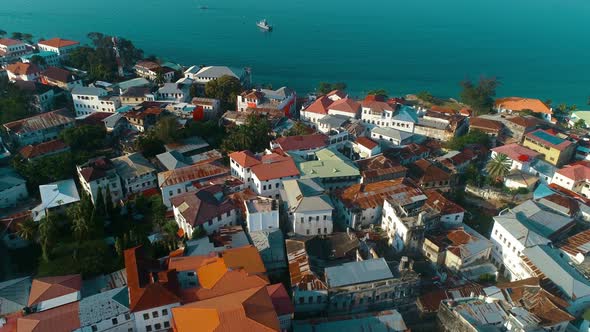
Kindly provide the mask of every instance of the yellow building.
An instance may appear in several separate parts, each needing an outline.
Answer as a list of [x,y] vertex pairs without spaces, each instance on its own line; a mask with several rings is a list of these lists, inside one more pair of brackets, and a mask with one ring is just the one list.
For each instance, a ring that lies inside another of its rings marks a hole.
[[572,142],[559,137],[547,131],[539,129],[526,134],[523,142],[523,146],[540,153],[544,155],[544,160],[559,167],[570,162],[575,151],[575,144]]

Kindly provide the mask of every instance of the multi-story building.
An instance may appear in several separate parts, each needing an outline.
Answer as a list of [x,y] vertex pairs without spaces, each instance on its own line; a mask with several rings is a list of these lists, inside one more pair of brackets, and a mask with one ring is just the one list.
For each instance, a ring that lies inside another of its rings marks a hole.
[[36,81],[27,81],[17,80],[13,84],[23,91],[25,91],[30,95],[29,104],[30,106],[40,113],[47,112],[53,109],[54,99],[56,95],[56,90],[49,86],[40,83]]
[[32,58],[35,57],[41,58],[46,63],[42,66],[58,66],[60,63],[60,59],[57,53],[46,51],[40,51],[42,52],[28,54],[20,57],[20,60],[24,63],[31,63]]
[[128,124],[128,128],[140,132],[145,132],[156,124],[159,119],[165,114],[167,114],[166,111],[158,106],[151,106],[143,109],[143,107],[137,110],[125,112],[123,116],[126,120]]
[[32,52],[32,50],[23,42],[19,40],[12,39],[6,38],[2,38],[0,41],[0,62],[9,62],[19,57]]
[[155,95],[158,100],[169,101],[178,103],[182,103],[188,100],[190,95],[189,88],[187,85],[176,83],[166,83],[160,87],[157,91]]
[[327,115],[329,114],[329,109],[330,105],[336,101],[346,98],[346,94],[339,90],[335,90],[325,95],[320,97],[300,112],[300,120],[307,122],[314,128],[319,128],[319,121]]
[[135,106],[144,102],[149,101],[154,101],[156,97],[152,95],[150,90],[148,87],[140,86],[133,86],[126,89],[120,96],[121,103],[123,106],[127,105],[131,106]]
[[356,165],[349,159],[337,150],[336,147],[331,146],[312,152],[291,152],[290,154],[295,162],[300,172],[301,179],[317,179],[318,183],[328,190],[332,190],[340,188],[344,188],[360,182],[360,173]]
[[28,198],[28,191],[26,185],[26,181],[11,168],[6,167],[2,167],[0,170],[0,208],[8,208],[17,205],[18,202],[27,198]]
[[238,224],[239,210],[231,200],[223,194],[223,188],[219,185],[213,185],[201,189],[197,191],[191,191],[175,196],[170,199],[175,219],[180,229],[182,229],[187,237],[191,238],[195,229],[199,229],[211,234],[226,226],[233,226]]
[[295,164],[292,158],[279,151],[258,156],[249,151],[241,151],[229,154],[231,170],[231,174],[241,180],[251,189],[259,195],[271,198],[279,198],[283,180],[286,180],[299,178],[300,173]]
[[445,192],[450,191],[452,183],[452,175],[426,159],[421,159],[409,166],[409,176],[424,190],[436,189]]
[[314,152],[328,145],[328,136],[321,134],[309,134],[311,135],[293,136],[282,136],[271,142],[271,149],[278,148],[288,153],[291,152],[300,152],[304,151],[309,152]]
[[553,113],[552,108],[541,101],[541,100],[532,98],[510,97],[505,98],[500,98],[495,100],[494,109],[500,113],[506,113],[511,114],[518,113],[524,111],[530,111],[539,115],[547,121],[551,121]]
[[112,162],[121,180],[124,193],[127,196],[132,194],[139,193],[158,186],[157,175],[155,167],[144,157],[139,153],[133,153],[112,159]]
[[73,89],[77,87],[83,87],[83,82],[78,76],[71,72],[67,70],[61,68],[53,67],[49,67],[42,72],[41,72],[39,80],[41,83],[52,86],[56,86],[67,91],[71,91]]
[[224,76],[230,76],[239,79],[243,87],[248,88],[251,83],[251,77],[249,69],[231,69],[225,66],[207,66],[199,69],[196,74],[193,74],[191,78],[199,85],[204,86],[208,82],[220,78]]
[[396,128],[386,127],[374,127],[371,131],[371,138],[376,141],[380,142],[386,146],[401,146],[409,144],[413,142],[416,136],[410,132],[400,130]]
[[246,217],[246,223],[249,232],[279,228],[279,202],[273,199],[264,197],[259,197],[254,199],[244,201]]
[[273,109],[280,110],[285,116],[289,117],[295,115],[296,95],[295,91],[286,87],[282,87],[276,90],[265,89],[249,90],[244,92],[237,97],[237,111],[245,111],[248,109]]
[[561,236],[574,225],[572,218],[551,211],[547,208],[530,200],[513,208],[502,211],[494,219],[494,224],[490,238],[494,245],[491,258],[493,263],[499,268],[499,272],[512,281],[524,279],[531,277],[524,263],[523,251],[527,248],[550,243]]
[[425,205],[431,209],[437,211],[440,215],[440,221],[443,226],[450,227],[454,227],[462,225],[465,213],[465,209],[459,205],[447,198],[442,194],[438,191],[434,190],[429,190],[425,192],[427,199]]
[[403,166],[398,162],[392,158],[389,158],[381,154],[374,157],[355,161],[361,174],[361,183],[365,184],[375,182],[386,180],[391,180],[405,177],[407,172],[407,168]]
[[191,103],[198,108],[202,108],[203,112],[203,119],[207,120],[211,120],[216,119],[219,117],[221,109],[221,104],[218,99],[208,98],[196,97],[192,99]]
[[500,155],[505,155],[508,159],[509,164],[510,162],[510,170],[520,170],[526,173],[530,173],[530,168],[540,153],[527,148],[515,143],[504,145],[491,149],[491,158],[493,159]]
[[329,267],[325,269],[326,282],[328,289],[328,312],[333,313],[343,312],[347,313],[380,310],[387,308],[394,308],[400,310],[408,310],[414,303],[419,294],[420,280],[419,275],[412,270],[412,263],[404,256],[396,271],[392,271],[384,258],[345,263],[338,266]]
[[75,183],[73,179],[68,179],[42,185],[39,186],[39,195],[42,203],[30,210],[31,212],[33,220],[38,222],[45,217],[48,212],[51,212],[55,214],[61,214],[65,212],[67,207],[80,201],[80,197]]
[[427,111],[423,116],[419,118],[417,123],[414,128],[414,133],[420,135],[442,141],[449,141],[454,137],[463,134],[467,129],[467,118],[458,114],[449,114],[431,111]]
[[96,204],[96,200],[100,189],[103,199],[108,199],[107,194],[110,193],[110,198],[114,203],[118,202],[124,197],[123,188],[121,184],[121,179],[117,172],[114,164],[108,159],[104,157],[99,157],[90,160],[84,164],[76,166],[80,184],[83,189],[90,197],[93,203]]
[[170,82],[174,79],[175,71],[168,67],[164,67],[157,63],[152,61],[140,61],[135,65],[133,69],[138,76],[154,81],[159,75],[163,78],[165,82]]
[[14,82],[18,80],[27,81],[38,81],[41,70],[37,65],[30,63],[15,62],[11,64],[6,67],[7,74],[10,81]]
[[80,44],[79,42],[75,41],[58,38],[54,38],[38,42],[37,46],[38,46],[39,50],[44,51],[51,52],[55,53],[62,58],[66,56],[79,46]]
[[71,92],[75,110],[76,112],[76,116],[85,116],[97,112],[104,112],[115,113],[116,110],[122,106],[119,98],[111,95],[105,90],[103,88],[75,86]]
[[20,146],[30,145],[57,139],[61,131],[68,128],[74,127],[75,123],[75,118],[68,109],[60,109],[19,120],[7,123],[3,125],[13,144]]
[[320,235],[331,234],[333,231],[333,212],[334,208],[331,200],[329,196],[325,194],[324,188],[315,179],[300,179],[296,180],[288,180],[283,183],[284,188],[281,192],[283,201],[286,206],[290,224],[294,233],[302,235]]
[[226,167],[221,166],[215,163],[204,163],[202,164],[196,164],[158,173],[158,182],[162,195],[163,202],[168,208],[172,208],[171,198],[187,192],[195,191],[197,189],[194,184],[205,181],[228,175],[229,171]]
[[564,167],[556,171],[551,182],[559,186],[577,193],[585,197],[590,197],[590,166],[583,162]]
[[542,154],[545,160],[550,163],[559,167],[570,162],[572,159],[576,149],[576,144],[547,131],[541,129],[525,134],[523,145],[524,146]]

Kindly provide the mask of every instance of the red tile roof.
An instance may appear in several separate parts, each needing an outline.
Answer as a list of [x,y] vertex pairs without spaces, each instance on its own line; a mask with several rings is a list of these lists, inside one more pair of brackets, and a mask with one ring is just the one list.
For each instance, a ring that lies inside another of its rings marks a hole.
[[[209,221],[217,217],[220,217],[227,213],[236,209],[236,207],[230,199],[224,197],[223,188],[219,185],[206,187],[195,192],[188,192],[171,198],[172,205],[178,209],[185,219],[187,223],[193,227],[204,224]],[[221,200],[217,200],[216,194],[221,194]]]
[[39,45],[43,45],[51,47],[59,48],[71,46],[75,45],[79,45],[79,42],[65,39],[57,38],[53,38],[51,39],[38,42]]
[[294,314],[294,306],[286,290],[284,285],[281,283],[277,283],[279,284],[270,285],[266,287],[268,293],[270,297],[276,312],[279,316],[286,315],[290,315]]
[[421,190],[413,186],[404,179],[400,178],[392,180],[388,180],[366,184],[358,184],[342,189],[337,189],[335,192],[336,197],[348,208],[358,208],[363,209],[374,208],[378,206],[382,206],[385,199],[394,196],[399,196],[401,200],[415,196],[418,196],[423,194]]
[[358,113],[360,108],[360,104],[354,100],[350,98],[346,98],[335,101],[327,108],[331,111],[338,111],[352,114],[356,114]]
[[371,112],[374,113],[381,114],[385,111],[394,111],[393,107],[387,103],[383,101],[370,100],[368,101],[366,100],[362,102],[362,107],[371,109]]
[[328,114],[328,109],[333,102],[333,101],[326,96],[321,96],[323,97],[320,97],[303,111],[308,112],[320,114]]
[[23,42],[19,40],[11,39],[7,38],[3,38],[1,39],[0,40],[0,45],[10,46],[22,44]]
[[229,158],[234,160],[236,162],[241,166],[247,168],[257,164],[260,162],[256,156],[250,151],[246,150],[242,151],[234,152],[230,154],[229,153]]
[[30,75],[35,73],[39,73],[40,71],[39,67],[35,64],[29,63],[16,62],[16,63],[11,64],[6,67],[7,71],[14,74],[15,75]]
[[76,330],[81,327],[80,325],[79,312],[79,302],[73,302],[48,310],[31,314],[18,318],[16,332],[47,332],[70,331]]
[[512,160],[517,161],[530,161],[535,158],[539,155],[539,153],[515,143],[511,143],[513,144],[509,144],[490,149],[499,154],[503,154],[507,156]]
[[366,148],[371,150],[378,146],[378,143],[375,142],[369,138],[365,137],[360,137],[356,139],[356,143]]
[[585,180],[590,179],[590,167],[583,164],[573,164],[575,165],[566,166],[561,169],[557,170],[556,173],[574,181],[581,181]]
[[518,97],[510,97],[506,98],[502,98],[496,99],[495,103],[495,107],[509,110],[513,111],[517,111],[530,110],[536,113],[548,114],[552,114],[551,108],[538,99],[530,99]]
[[503,127],[503,125],[501,122],[489,119],[477,117],[470,119],[469,124],[470,128],[477,129],[481,130],[485,132],[492,132],[497,133],[501,131]]
[[436,181],[446,181],[450,179],[451,175],[429,161],[425,159],[421,159],[412,164],[409,168],[411,177],[416,180],[425,183]]
[[49,67],[41,73],[41,76],[51,80],[60,82],[65,83],[73,82],[79,80],[79,79],[76,75],[69,71],[61,68],[53,67]]
[[278,144],[283,151],[305,150],[321,148],[327,146],[328,137],[323,134],[311,134],[313,135],[296,136],[292,136],[280,137],[275,140],[275,143]]
[[113,170],[114,166],[110,159],[103,157],[99,157],[90,160],[81,168],[80,173],[86,182],[90,182],[99,179],[104,178],[109,170]]
[[28,306],[31,306],[40,302],[45,301],[69,294],[80,291],[82,286],[82,279],[80,274],[73,275],[39,278],[33,280],[28,302]]
[[272,153],[260,156],[261,157],[255,156],[252,152],[248,151],[235,152],[229,155],[230,159],[234,160],[243,167],[250,167],[253,174],[261,181],[283,178],[284,177],[298,176],[300,173],[292,158],[279,149],[275,149]]
[[527,128],[535,127],[538,123],[538,119],[531,117],[514,116],[514,117],[508,119],[508,121],[509,121],[519,126]]
[[186,182],[193,182],[210,178],[225,175],[229,173],[228,169],[215,163],[205,163],[203,164],[197,164],[184,167],[159,173],[158,176],[160,183],[160,187],[164,187]]
[[39,157],[44,155],[58,152],[67,150],[69,147],[66,143],[61,140],[57,139],[58,140],[53,140],[35,145],[28,145],[22,148],[19,152],[23,157],[27,159]]
[[439,192],[435,190],[431,190],[426,192],[428,198],[425,204],[431,208],[441,212],[442,215],[454,214],[459,213],[465,212],[464,208],[452,201],[448,199]]

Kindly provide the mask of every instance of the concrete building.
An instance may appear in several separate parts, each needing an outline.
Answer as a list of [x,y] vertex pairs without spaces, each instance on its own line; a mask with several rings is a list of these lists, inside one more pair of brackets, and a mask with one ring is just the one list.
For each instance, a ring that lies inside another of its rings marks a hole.
[[552,108],[541,101],[541,100],[532,98],[510,97],[505,98],[501,98],[497,99],[494,104],[494,109],[500,113],[517,114],[523,111],[531,111],[537,114],[547,121],[552,121],[552,117],[553,113]]
[[286,259],[285,242],[282,231],[278,228],[269,229],[250,232],[249,233],[252,242],[259,252],[262,260],[267,271],[270,276],[281,276],[288,268]]
[[491,158],[493,159],[500,155],[506,155],[510,164],[510,170],[520,170],[528,173],[532,164],[540,154],[537,152],[515,143],[504,145],[491,149]]
[[372,139],[381,143],[386,146],[397,146],[410,144],[414,141],[415,137],[411,132],[403,131],[399,130],[395,128],[383,127],[374,127],[371,131],[371,137]]
[[11,168],[6,167],[2,167],[0,170],[0,208],[7,208],[15,206],[21,201],[27,199],[29,195],[26,185],[26,181],[16,172]]
[[30,63],[15,62],[6,66],[6,70],[8,77],[11,82],[14,82],[18,80],[27,81],[38,81],[41,70],[37,65]]
[[83,87],[83,82],[78,76],[71,72],[67,70],[60,68],[50,66],[40,73],[39,81],[45,85],[54,86],[58,87],[67,91],[71,91],[73,89],[77,87]]
[[239,79],[243,87],[248,88],[251,83],[251,74],[250,69],[246,68],[242,69],[231,68],[224,66],[207,66],[202,68],[194,75],[193,80],[198,84],[204,86],[208,82],[219,78],[223,76],[230,76]]
[[3,125],[13,144],[20,146],[30,145],[57,139],[61,131],[75,126],[75,120],[72,114],[66,108],[49,112],[44,113],[20,120],[7,123]]
[[115,166],[112,161],[104,157],[99,157],[90,160],[84,164],[76,166],[79,181],[82,188],[90,197],[93,203],[95,205],[99,190],[102,192],[102,196],[105,200],[109,199],[106,192],[110,192],[110,198],[114,204],[118,202],[124,197],[123,186],[122,188],[121,179],[116,170]]
[[104,112],[115,113],[117,109],[121,107],[120,99],[118,97],[112,96],[105,90],[101,88],[91,87],[82,87],[78,86],[73,88],[71,92],[76,113],[76,116],[83,116],[91,114],[95,112]]
[[158,186],[156,169],[148,160],[139,153],[133,153],[112,159],[115,169],[121,180],[125,196],[142,192]]
[[38,57],[44,60],[45,62],[45,66],[59,66],[60,62],[60,58],[58,54],[53,52],[46,51],[42,51],[38,53],[33,53],[21,56],[20,59],[23,63],[31,63],[31,59],[34,57]]
[[62,58],[66,56],[79,46],[80,44],[79,42],[75,41],[58,38],[52,38],[52,39],[40,41],[37,45],[40,51],[52,52],[55,53]]
[[331,146],[311,153],[306,151],[300,152],[291,152],[290,154],[298,167],[301,179],[317,179],[318,183],[328,190],[332,190],[340,188],[345,188],[360,181],[360,173],[357,167],[354,163],[335,148]]
[[174,79],[175,71],[168,67],[162,66],[156,62],[150,61],[139,61],[133,68],[136,74],[141,77],[147,79],[151,81],[155,81],[158,76],[161,75],[165,82],[170,82]]
[[325,268],[325,273],[328,290],[328,313],[350,313],[389,309],[393,308],[401,310],[409,309],[414,303],[419,293],[420,278],[418,274],[412,270],[412,265],[405,256],[396,271],[392,271],[384,258],[345,263],[343,265]]
[[333,212],[334,208],[331,200],[329,196],[325,194],[324,188],[316,181],[312,179],[300,179],[298,180],[288,180],[283,182],[284,188],[281,193],[283,201],[286,207],[290,224],[294,233],[302,235],[314,235],[331,234],[333,231]]
[[32,51],[25,43],[20,40],[11,39],[7,38],[0,38],[0,59],[3,62],[9,62],[22,56],[28,53],[32,53]]
[[492,252],[492,262],[499,268],[499,272],[512,281],[524,279],[531,277],[525,266],[523,252],[527,248],[548,244],[561,236],[575,224],[572,219],[561,214],[553,212],[539,204],[529,200],[511,209],[502,211],[494,219],[494,224],[490,238],[494,245]]
[[198,228],[203,230],[208,234],[218,231],[221,227],[238,225],[239,209],[235,206],[233,202],[226,197],[223,192],[223,188],[219,185],[213,185],[201,189],[197,191],[191,191],[175,196],[170,199],[175,219],[179,227],[188,238],[192,238],[194,230]]
[[565,167],[556,171],[551,182],[561,187],[579,194],[585,197],[590,197],[590,167],[584,163],[580,163]]
[[255,199],[244,201],[246,216],[246,223],[249,232],[253,232],[263,230],[275,229],[279,228],[279,204],[277,200],[263,197],[259,197]]
[[186,102],[189,98],[190,94],[189,90],[189,86],[177,83],[166,83],[157,90],[155,95],[157,100],[168,101],[177,103],[181,103]]
[[80,197],[75,183],[73,179],[69,179],[38,186],[41,199],[41,204],[35,207],[31,210],[33,219],[35,221],[39,221],[45,217],[47,212],[59,213],[63,213],[67,207],[80,201]]
[[285,116],[290,117],[295,115],[296,95],[295,91],[286,87],[282,87],[276,90],[262,89],[248,90],[237,96],[237,111],[244,111],[248,109],[273,109],[281,111]]
[[539,129],[532,132],[525,134],[523,146],[542,154],[544,159],[548,162],[558,167],[569,163],[572,159],[576,149],[576,144],[550,132]]
[[456,114],[451,115],[437,112],[427,111],[418,121],[414,128],[414,134],[420,135],[442,141],[449,141],[454,137],[463,134],[468,129],[467,124],[466,117]]
[[385,311],[357,314],[353,314],[320,318],[312,318],[308,320],[297,320],[294,325],[296,331],[306,332],[323,331],[348,331],[352,332],[375,331],[406,332],[409,330],[406,325],[402,316],[397,310],[385,310]]
[[446,192],[450,191],[453,183],[453,178],[451,174],[426,159],[422,159],[415,162],[409,166],[409,176],[424,190],[430,190],[434,189]]

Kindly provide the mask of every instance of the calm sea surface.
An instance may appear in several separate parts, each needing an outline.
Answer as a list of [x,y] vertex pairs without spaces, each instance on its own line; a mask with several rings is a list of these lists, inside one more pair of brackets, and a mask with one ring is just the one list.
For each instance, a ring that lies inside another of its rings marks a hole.
[[[131,39],[148,53],[185,64],[225,64],[237,67],[252,67],[254,82],[291,86],[302,92],[312,91],[319,81],[342,81],[347,83],[352,94],[359,95],[373,88],[384,88],[394,95],[426,90],[441,96],[458,96],[458,82],[467,77],[477,78],[481,75],[498,76],[503,83],[498,95],[523,95],[584,106],[590,93],[590,0],[338,0],[84,0],[0,0],[0,30],[32,33],[36,37],[52,38],[56,36],[84,40],[87,32],[98,31]],[[276,29],[271,33],[261,32],[254,23],[265,17]],[[200,10],[199,6],[208,6],[209,10]]]

